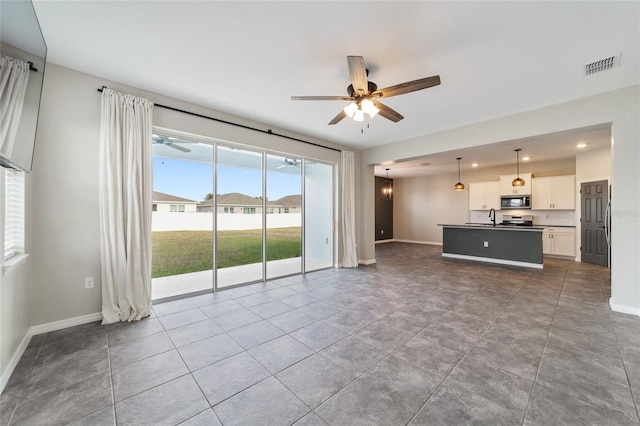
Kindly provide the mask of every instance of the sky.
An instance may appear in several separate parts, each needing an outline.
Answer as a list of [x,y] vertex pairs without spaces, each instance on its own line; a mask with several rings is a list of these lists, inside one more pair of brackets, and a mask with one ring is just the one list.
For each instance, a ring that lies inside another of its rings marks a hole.
[[[205,163],[154,157],[153,162],[153,190],[197,201],[203,201],[207,193],[213,193],[213,165]],[[217,194],[223,194],[237,192],[254,197],[262,196],[261,171],[257,170],[236,168],[222,165],[217,167],[219,172]],[[277,200],[285,195],[301,194],[301,180],[299,175],[269,172],[267,178],[268,185],[267,194],[269,200]]]

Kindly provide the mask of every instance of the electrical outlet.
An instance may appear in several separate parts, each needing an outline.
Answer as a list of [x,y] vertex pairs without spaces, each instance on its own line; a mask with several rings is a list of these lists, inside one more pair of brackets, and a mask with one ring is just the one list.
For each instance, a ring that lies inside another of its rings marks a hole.
[[94,288],[94,277],[86,277],[85,280],[85,289],[90,289]]
[[484,241],[484,246],[485,248],[489,246],[489,245],[488,241]]

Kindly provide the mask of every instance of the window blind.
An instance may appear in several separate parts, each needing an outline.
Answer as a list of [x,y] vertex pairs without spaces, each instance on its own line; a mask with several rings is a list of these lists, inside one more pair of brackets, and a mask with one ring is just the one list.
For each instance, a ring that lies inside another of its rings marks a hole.
[[4,174],[5,174],[4,225],[4,260],[10,259],[16,255],[24,253],[25,249],[24,245],[25,223],[25,180],[24,173],[15,170],[5,169]]

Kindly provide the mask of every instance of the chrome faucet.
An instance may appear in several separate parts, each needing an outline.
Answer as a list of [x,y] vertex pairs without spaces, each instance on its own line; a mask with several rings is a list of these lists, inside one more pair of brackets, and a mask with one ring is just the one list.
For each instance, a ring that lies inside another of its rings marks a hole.
[[[489,212],[489,218],[491,218],[494,228],[496,225],[496,212],[494,208],[491,208]],[[492,214],[493,212],[493,216]]]

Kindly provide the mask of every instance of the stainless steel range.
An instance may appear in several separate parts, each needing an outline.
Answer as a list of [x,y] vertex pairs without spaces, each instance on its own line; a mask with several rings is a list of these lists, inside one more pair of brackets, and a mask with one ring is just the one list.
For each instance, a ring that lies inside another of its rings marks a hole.
[[533,226],[533,215],[524,215],[520,216],[510,215],[503,215],[503,217],[501,225],[520,226]]

